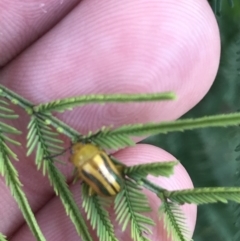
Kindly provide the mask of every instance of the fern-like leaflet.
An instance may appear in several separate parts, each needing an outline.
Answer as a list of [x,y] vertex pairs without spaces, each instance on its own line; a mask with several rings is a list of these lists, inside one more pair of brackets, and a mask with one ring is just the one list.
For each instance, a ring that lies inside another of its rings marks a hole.
[[164,228],[165,228],[168,234],[168,236],[172,238],[172,240],[177,241],[189,241],[193,240],[189,238],[189,232],[185,224],[185,219],[184,215],[181,210],[177,204],[163,199],[164,200],[161,205],[159,209],[159,213],[160,219],[163,219],[164,224]]
[[125,179],[122,191],[116,196],[115,201],[114,207],[116,215],[117,215],[116,219],[122,227],[122,231],[124,232],[130,221],[131,233],[131,238],[135,241],[149,241],[149,239],[144,235],[148,235],[152,233],[148,226],[156,224],[153,221],[153,220],[141,214],[142,213],[150,212],[152,210],[149,206],[148,201],[146,197],[142,192],[141,188],[133,181],[129,179]]
[[31,155],[36,148],[35,162],[39,170],[42,166],[43,168],[43,174],[45,175],[46,168],[44,159],[46,159],[49,157],[54,156],[59,154],[59,152],[63,151],[63,146],[62,148],[63,141],[58,137],[59,135],[49,126],[42,120],[38,118],[35,116],[31,116],[31,119],[28,125],[27,146],[28,150],[27,152],[27,156]]
[[156,162],[138,165],[131,166],[124,169],[124,173],[128,175],[134,176],[136,175],[139,177],[145,178],[148,175],[152,175],[156,177],[161,176],[169,177],[169,176],[173,174],[174,168],[174,166],[178,164],[178,162],[176,161],[170,161],[168,162]]
[[103,198],[97,195],[89,196],[88,190],[88,186],[84,183],[82,185],[82,195],[83,201],[82,205],[87,215],[87,219],[89,219],[92,227],[96,231],[100,241],[117,241],[117,240],[114,233],[114,229],[110,219],[108,211],[105,208],[109,207],[111,203],[112,199]]
[[165,193],[167,197],[173,201],[183,204],[185,203],[200,204],[216,203],[219,202],[226,203],[230,200],[235,202],[240,203],[240,189],[239,187],[233,188],[235,187],[230,187],[226,188],[222,187],[218,187],[214,188],[202,188],[188,189],[176,191],[168,192]]
[[47,126],[46,122],[39,118],[33,115],[30,122],[28,126],[29,131],[28,136],[28,140],[27,144],[28,150],[27,154],[30,155],[36,147],[37,148],[35,160],[36,164],[38,168],[43,167],[43,171],[44,175],[47,172],[49,180],[54,189],[55,193],[59,196],[65,208],[67,215],[69,215],[80,237],[81,237],[86,241],[92,241],[91,237],[85,222],[76,204],[73,199],[72,194],[66,182],[65,178],[61,172],[54,165],[52,156],[58,154],[63,148],[58,145],[62,143],[58,136]]
[[7,241],[6,236],[1,233],[0,234],[0,241]]
[[172,100],[176,97],[174,93],[172,92],[160,92],[162,93],[140,94],[125,94],[95,95],[85,95],[74,97],[58,100],[53,101],[45,104],[41,104],[37,106],[34,107],[34,111],[47,113],[53,111],[59,111],[61,112],[65,110],[70,109],[70,110],[77,106],[81,106],[89,104],[98,103],[98,104],[103,103],[103,104],[116,102],[118,103],[135,102],[159,101]]
[[[10,188],[12,195],[15,199],[18,204],[21,211],[27,223],[33,234],[38,241],[46,241],[38,225],[34,215],[31,209],[27,199],[22,189],[22,185],[19,179],[17,170],[16,170],[11,162],[11,158],[12,159],[18,160],[17,156],[14,152],[9,146],[9,145],[17,145],[17,146],[21,145],[20,143],[8,136],[9,134],[14,135],[22,133],[12,126],[1,121],[0,122],[0,174],[5,177],[6,185]],[[4,100],[0,99],[0,118],[5,120],[9,120],[18,118],[18,115],[14,114],[14,111],[9,107],[8,103]],[[3,235],[1,238],[4,239]]]

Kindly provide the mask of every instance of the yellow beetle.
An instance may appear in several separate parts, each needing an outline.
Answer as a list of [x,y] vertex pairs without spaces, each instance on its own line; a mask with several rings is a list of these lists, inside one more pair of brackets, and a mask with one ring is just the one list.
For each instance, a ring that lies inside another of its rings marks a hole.
[[122,184],[122,178],[120,172],[120,168],[116,167],[109,157],[106,152],[100,149],[96,146],[92,144],[77,143],[72,146],[72,154],[70,160],[78,170],[79,177],[89,185],[89,195],[97,194],[101,196],[114,196],[121,191]]

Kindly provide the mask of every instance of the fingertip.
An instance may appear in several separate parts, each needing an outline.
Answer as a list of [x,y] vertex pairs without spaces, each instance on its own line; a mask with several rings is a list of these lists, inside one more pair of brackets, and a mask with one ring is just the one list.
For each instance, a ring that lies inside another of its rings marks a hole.
[[[169,153],[164,150],[154,146],[145,144],[137,144],[136,146],[132,147],[122,150],[115,154],[115,157],[119,160],[130,166],[140,164],[155,162],[172,161],[177,159]],[[158,177],[148,176],[148,179],[155,184],[170,191],[177,190],[188,189],[193,188],[193,184],[191,179],[187,172],[180,162],[174,168],[174,174],[169,177]],[[158,214],[158,210],[161,204],[161,202],[155,193],[145,190],[145,192],[148,198],[152,211],[149,216],[153,219],[156,224],[153,230],[153,235],[151,238],[154,240],[159,240],[160,236],[164,241],[171,241],[164,227],[163,221],[160,221]],[[197,209],[196,205],[185,204],[179,207],[182,210],[185,217],[185,225],[189,232],[189,237],[191,237],[194,231],[196,223]]]

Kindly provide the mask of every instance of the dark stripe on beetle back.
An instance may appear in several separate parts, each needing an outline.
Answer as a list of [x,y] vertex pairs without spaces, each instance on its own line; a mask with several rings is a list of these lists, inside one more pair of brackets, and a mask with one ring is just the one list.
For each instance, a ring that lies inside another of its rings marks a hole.
[[[114,172],[114,169],[113,171],[109,164],[109,161],[112,161],[110,160],[108,160],[106,156],[102,153],[100,153],[100,156],[104,162],[105,166],[106,164],[107,169],[112,176],[113,176],[115,180],[118,184],[121,189],[122,183],[122,181],[118,174]],[[116,193],[117,193],[121,190],[117,190],[107,178],[108,177],[106,177],[101,173],[103,176],[108,182]]]
[[89,173],[83,170],[82,171],[83,175],[92,182],[96,184],[102,194],[106,196],[111,196],[108,191],[102,184],[101,182],[92,175]]

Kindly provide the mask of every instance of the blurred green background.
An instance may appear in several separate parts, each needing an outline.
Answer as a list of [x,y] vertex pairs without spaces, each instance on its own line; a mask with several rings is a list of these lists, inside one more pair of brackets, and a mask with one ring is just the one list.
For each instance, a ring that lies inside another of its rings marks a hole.
[[[144,143],[149,143],[161,147],[174,155],[184,166],[192,178],[195,187],[228,186],[240,186],[240,176],[238,169],[240,162],[236,160],[240,153],[235,151],[236,147],[240,144],[240,127],[231,127],[229,128],[208,128],[203,130],[187,131],[180,133],[173,133],[165,135],[157,135],[144,140]],[[215,81],[210,91],[201,102],[181,118],[191,118],[221,113],[227,113],[240,111],[240,0],[231,1],[223,0],[214,0],[209,2],[214,10],[221,13],[216,15],[221,34],[222,50],[220,67]],[[220,241],[240,241],[240,207],[230,202],[228,205],[220,204],[198,206],[198,214],[196,230],[193,237],[195,241],[209,241],[213,240]],[[221,10],[215,7],[219,8],[220,1],[222,3]],[[232,8],[230,2],[235,2]],[[239,222],[238,228],[234,223]]]

